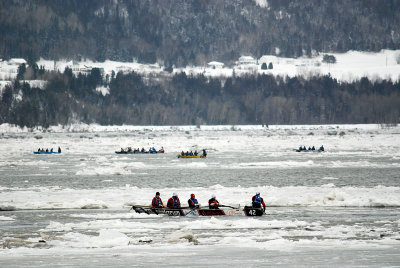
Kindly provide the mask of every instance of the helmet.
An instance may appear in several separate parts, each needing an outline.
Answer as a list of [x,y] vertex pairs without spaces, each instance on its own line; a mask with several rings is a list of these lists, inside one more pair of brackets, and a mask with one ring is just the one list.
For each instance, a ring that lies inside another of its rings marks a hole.
[[192,193],[191,196],[191,198],[194,198],[195,196],[196,195]]
[[178,196],[176,192],[174,192],[173,195],[175,197],[177,197]]
[[211,198],[215,198],[216,196],[217,195],[213,194],[212,193]]
[[160,193],[158,192],[156,192],[156,195],[160,195]]
[[260,192],[256,192],[256,195],[260,195]]

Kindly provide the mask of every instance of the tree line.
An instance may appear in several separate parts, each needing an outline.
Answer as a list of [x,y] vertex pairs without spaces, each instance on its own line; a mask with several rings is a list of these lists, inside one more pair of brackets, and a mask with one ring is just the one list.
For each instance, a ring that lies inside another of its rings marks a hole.
[[[366,78],[351,82],[340,82],[329,76],[315,76],[310,78],[274,76],[266,74],[224,78],[211,78],[203,76],[189,76],[183,73],[165,77],[145,77],[133,72],[112,74],[108,80],[104,79],[99,69],[94,68],[89,75],[74,75],[71,69],[66,68],[64,72],[43,71],[37,72],[37,78],[46,80],[47,84],[44,89],[32,87],[23,80],[16,79],[12,84],[5,87],[1,96],[0,123],[10,123],[28,127],[53,125],[60,124],[64,125],[77,122],[94,123],[105,125],[119,125],[123,124],[144,125],[243,124],[321,124],[344,123],[398,123],[400,118],[400,83],[387,80],[372,81]],[[95,89],[100,86],[109,88],[109,94],[104,96]]]

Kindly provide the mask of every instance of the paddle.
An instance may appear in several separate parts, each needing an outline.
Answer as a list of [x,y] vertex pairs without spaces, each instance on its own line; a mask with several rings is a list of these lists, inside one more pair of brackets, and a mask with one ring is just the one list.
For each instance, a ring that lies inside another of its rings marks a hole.
[[195,205],[197,206],[190,208],[191,207],[187,207],[191,209],[186,213],[185,212],[185,216],[193,212],[197,209],[200,209],[200,203],[199,205]]
[[140,208],[140,212],[141,211],[149,215],[149,214],[144,208],[140,206],[141,207],[137,206],[132,206],[130,210],[135,210],[136,213],[138,211],[134,208]]
[[219,205],[219,207],[225,207],[235,209],[239,209],[240,207],[240,206],[238,207],[234,207],[226,205]]

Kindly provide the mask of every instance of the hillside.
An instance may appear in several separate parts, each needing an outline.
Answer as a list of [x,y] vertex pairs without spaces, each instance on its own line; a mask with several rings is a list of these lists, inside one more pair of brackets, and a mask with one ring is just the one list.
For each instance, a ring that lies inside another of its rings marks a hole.
[[400,49],[400,1],[391,0],[384,1],[374,0],[338,0],[334,1],[306,0],[297,1],[277,0],[238,1],[224,0],[209,1],[201,0],[173,0],[169,1],[149,0],[116,1],[96,0],[50,0],[2,0],[0,6],[0,58],[22,57],[31,62],[43,57],[48,59],[103,60],[131,61],[134,57],[140,62],[152,63],[157,62],[167,66],[203,65],[213,59],[229,63],[243,54],[259,57],[268,54],[290,57],[308,56],[320,52],[344,52],[349,50],[368,51],[378,51],[382,49]]

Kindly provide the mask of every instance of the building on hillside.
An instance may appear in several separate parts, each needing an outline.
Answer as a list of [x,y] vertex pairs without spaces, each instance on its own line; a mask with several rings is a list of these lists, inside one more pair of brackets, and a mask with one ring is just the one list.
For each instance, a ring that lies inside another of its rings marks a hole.
[[25,60],[22,58],[13,58],[9,60],[8,63],[10,65],[16,65],[27,64],[26,60]]
[[257,69],[257,60],[250,56],[241,56],[236,63],[236,67],[235,68],[239,70],[250,71],[256,71]]
[[256,65],[257,63],[256,59],[252,58],[254,57],[248,56],[241,56],[238,61],[239,65]]
[[261,57],[258,62],[261,67],[264,62],[268,67],[271,63],[274,67],[275,66],[280,62],[278,62],[278,58],[276,56],[270,55],[265,55]]
[[92,67],[93,66],[82,65],[77,62],[74,61],[73,63],[66,66],[67,67],[71,69],[74,74],[80,74],[78,73],[86,74],[90,74],[93,68],[98,68],[103,75],[104,71],[104,68]]
[[71,68],[72,71],[78,73],[80,72],[80,65],[76,63],[75,63],[72,65],[68,67]]
[[212,61],[207,64],[210,68],[215,69],[219,69],[223,68],[224,64],[225,63],[218,62],[216,61]]

